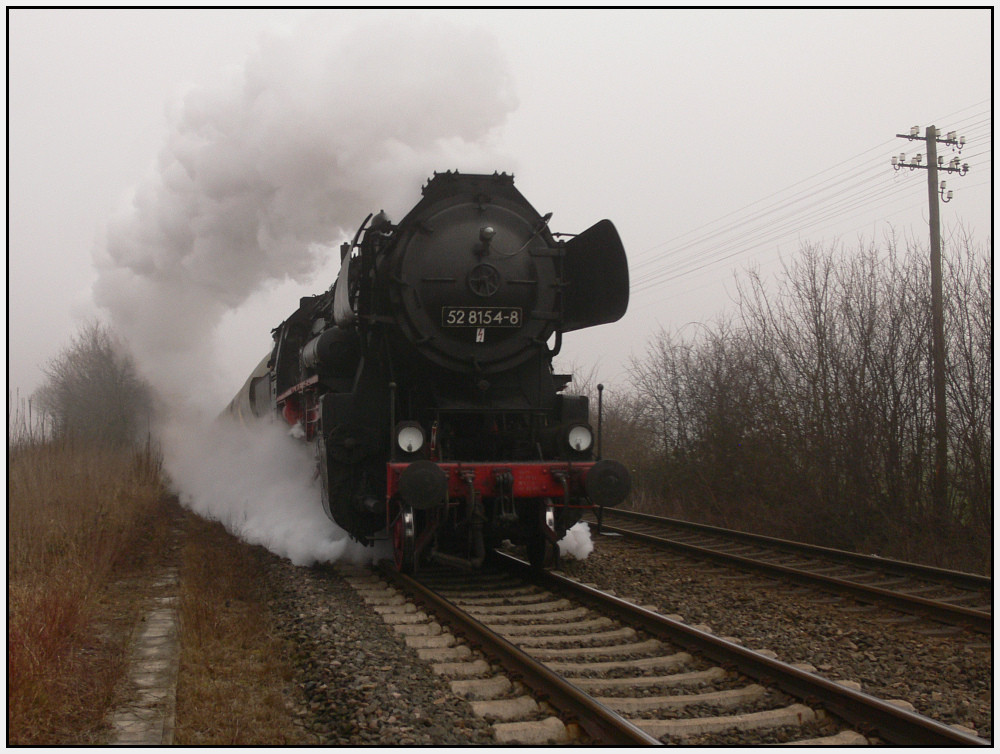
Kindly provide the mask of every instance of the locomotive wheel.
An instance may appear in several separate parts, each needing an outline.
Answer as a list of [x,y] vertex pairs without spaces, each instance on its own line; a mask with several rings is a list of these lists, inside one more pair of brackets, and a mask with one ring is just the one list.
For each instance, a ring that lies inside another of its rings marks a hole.
[[402,505],[393,525],[393,546],[396,569],[402,573],[411,574],[416,570],[415,553],[415,519],[413,509],[408,505]]

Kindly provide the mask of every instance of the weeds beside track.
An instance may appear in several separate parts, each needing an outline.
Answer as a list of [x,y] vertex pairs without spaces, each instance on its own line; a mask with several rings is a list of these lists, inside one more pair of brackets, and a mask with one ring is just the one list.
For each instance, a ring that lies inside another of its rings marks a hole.
[[105,718],[115,702],[116,687],[123,671],[129,634],[141,606],[141,590],[130,588],[130,580],[157,557],[169,527],[169,512],[161,482],[159,460],[148,448],[140,450],[97,447],[81,443],[39,441],[28,439],[8,446],[8,743],[21,745],[101,743]]
[[293,668],[290,645],[280,637],[269,607],[272,598],[265,573],[270,556],[261,548],[244,544],[225,531],[221,525],[187,512],[180,576],[180,669],[177,692],[177,721],[174,744],[206,746],[300,745],[312,743],[295,719],[291,694]]

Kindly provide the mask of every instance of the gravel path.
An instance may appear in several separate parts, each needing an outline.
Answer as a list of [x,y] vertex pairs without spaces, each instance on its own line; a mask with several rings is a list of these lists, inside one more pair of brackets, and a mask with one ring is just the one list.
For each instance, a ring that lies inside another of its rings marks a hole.
[[830,679],[860,682],[862,691],[886,699],[903,699],[912,703],[917,711],[946,723],[963,725],[983,737],[992,737],[992,637],[970,632],[946,637],[925,634],[932,624],[917,621],[899,623],[900,614],[841,601],[818,591],[795,588],[755,576],[737,576],[731,571],[630,544],[617,537],[595,537],[595,551],[583,562],[564,558],[561,564],[564,573],[643,605],[656,605],[662,614],[680,614],[688,624],[707,624],[716,635],[738,638],[746,648],[773,650],[783,662],[809,662]]

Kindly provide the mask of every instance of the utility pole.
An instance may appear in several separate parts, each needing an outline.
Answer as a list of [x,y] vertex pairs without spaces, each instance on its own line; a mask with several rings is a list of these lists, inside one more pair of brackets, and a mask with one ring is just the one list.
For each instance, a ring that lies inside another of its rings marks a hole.
[[945,522],[947,510],[947,427],[942,273],[939,204],[939,196],[944,203],[951,200],[953,192],[946,189],[946,182],[942,180],[938,188],[938,172],[956,172],[964,176],[968,171],[968,163],[960,164],[957,156],[945,166],[943,157],[937,157],[937,143],[948,144],[960,151],[965,142],[965,137],[958,138],[953,130],[943,138],[939,137],[934,125],[927,127],[924,137],[919,136],[919,126],[912,127],[909,134],[896,134],[900,138],[925,141],[927,146],[927,164],[922,164],[922,155],[918,154],[907,164],[905,152],[891,158],[893,169],[926,169],[928,174],[929,219],[931,248],[932,346],[935,433],[935,471],[932,489],[933,505],[940,524]]

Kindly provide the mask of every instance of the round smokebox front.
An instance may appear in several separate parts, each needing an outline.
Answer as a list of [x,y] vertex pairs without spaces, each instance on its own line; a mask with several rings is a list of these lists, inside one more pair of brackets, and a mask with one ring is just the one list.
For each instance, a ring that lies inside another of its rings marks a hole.
[[459,371],[488,373],[509,369],[525,360],[553,332],[556,322],[557,293],[553,251],[536,233],[529,220],[513,209],[495,204],[459,203],[433,211],[401,239],[397,272],[392,280],[403,309],[401,327],[417,348],[433,361]]

